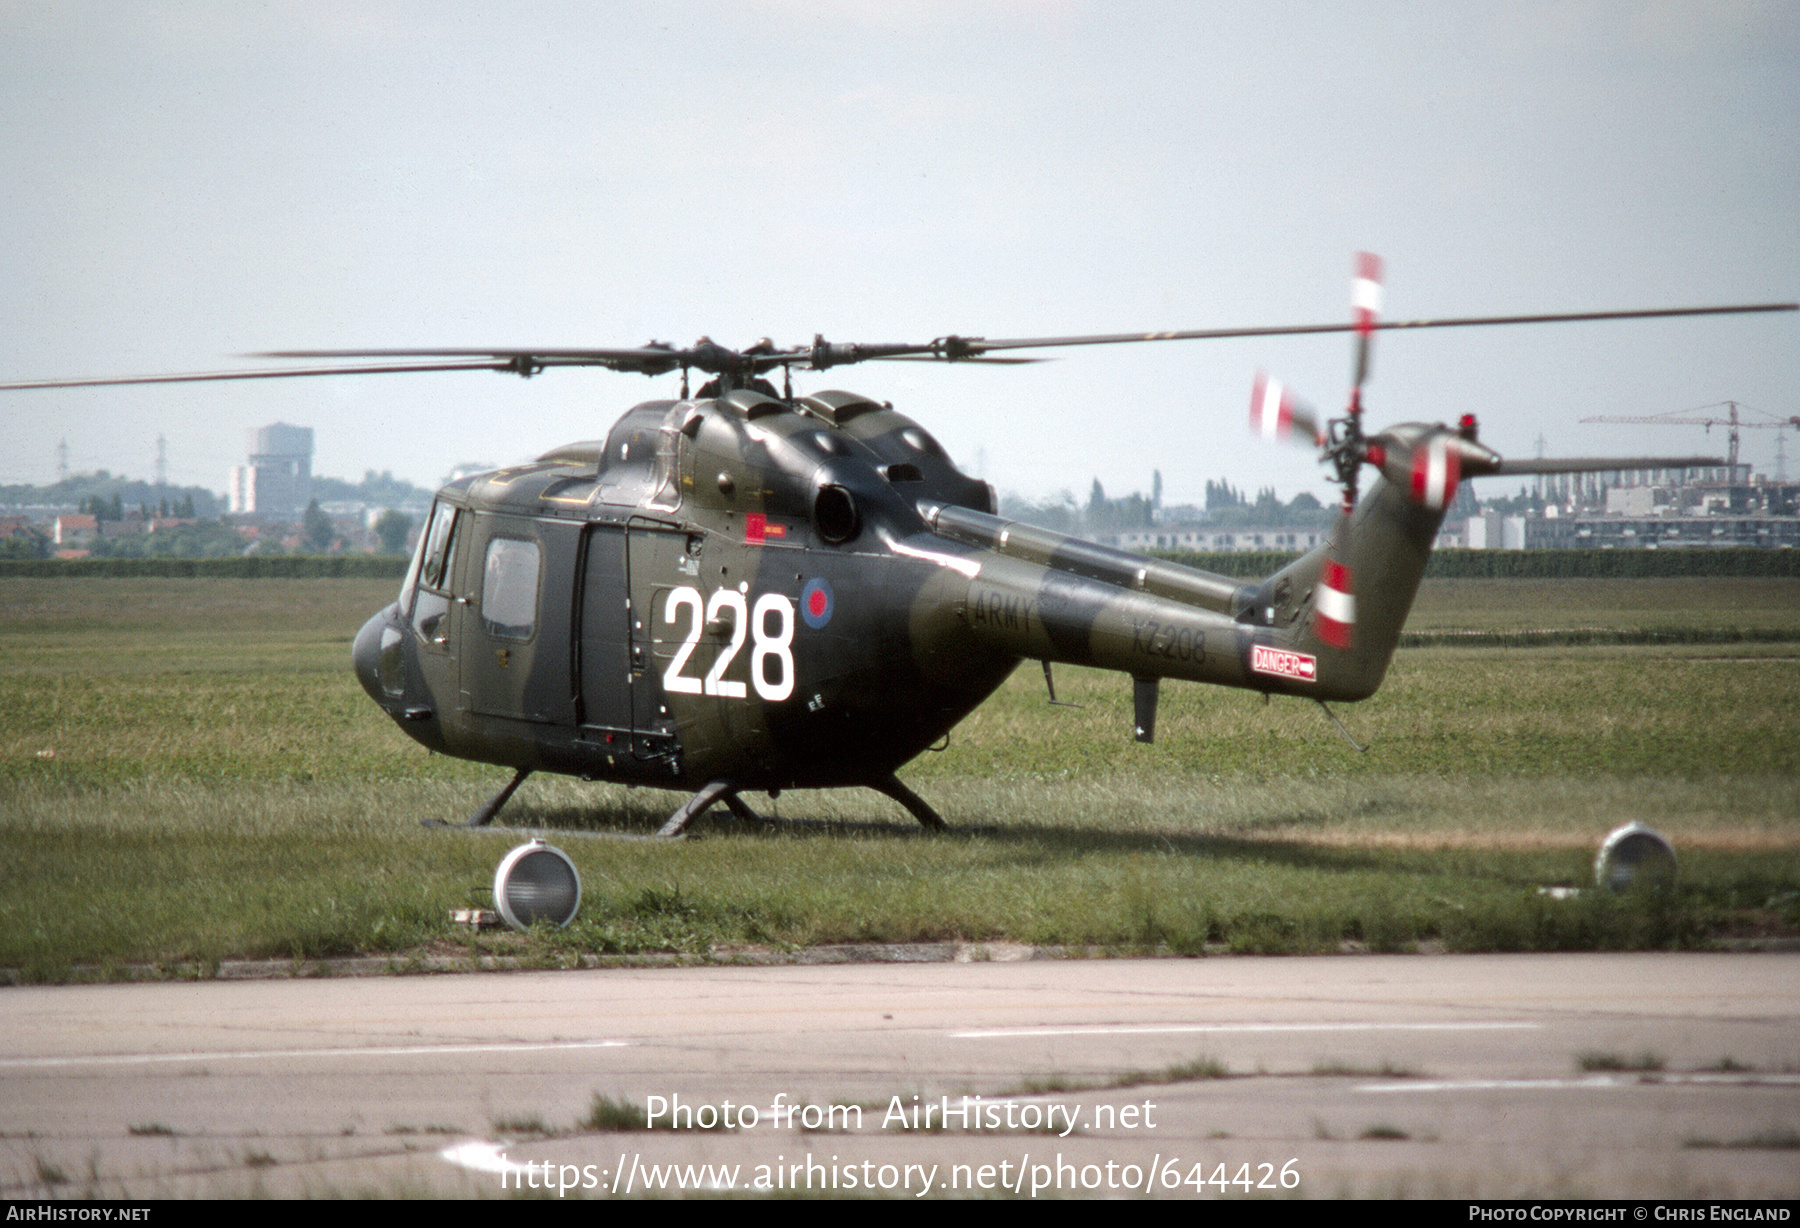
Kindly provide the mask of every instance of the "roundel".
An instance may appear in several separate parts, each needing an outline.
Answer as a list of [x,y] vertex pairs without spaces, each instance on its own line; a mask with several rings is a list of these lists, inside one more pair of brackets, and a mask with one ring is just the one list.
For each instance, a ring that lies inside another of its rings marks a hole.
[[821,629],[830,621],[834,608],[833,592],[829,583],[821,578],[813,578],[806,583],[800,596],[800,610],[803,621],[813,629]]

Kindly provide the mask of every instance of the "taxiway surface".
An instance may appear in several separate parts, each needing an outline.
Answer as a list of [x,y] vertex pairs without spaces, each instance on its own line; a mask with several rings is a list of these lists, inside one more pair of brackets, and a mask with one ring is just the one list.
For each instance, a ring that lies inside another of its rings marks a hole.
[[[729,1186],[848,1194],[1102,1196],[1422,1194],[1448,1196],[1794,1197],[1800,1190],[1800,955],[1578,954],[988,962],[749,968],[718,967],[0,989],[0,1191],[9,1197],[441,1192],[489,1196],[547,1182],[587,1196]],[[678,1129],[603,1133],[584,1125],[600,1097],[662,1112]],[[698,1129],[725,1116],[736,1130]]]

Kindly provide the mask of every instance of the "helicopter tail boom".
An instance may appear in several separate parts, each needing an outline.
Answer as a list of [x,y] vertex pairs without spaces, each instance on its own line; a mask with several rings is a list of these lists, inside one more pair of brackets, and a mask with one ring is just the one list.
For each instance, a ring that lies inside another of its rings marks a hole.
[[[939,508],[926,517],[936,533],[979,551],[957,614],[970,634],[1015,656],[1126,672],[1143,685],[1164,677],[1332,700],[1365,699],[1380,683],[1418,584],[1443,509],[1422,507],[1389,482],[1378,482],[1329,542],[1262,582],[1247,582],[1132,554],[960,508]],[[1360,573],[1373,588],[1359,617],[1353,581]]]
[[1326,542],[1260,582],[1242,581],[1080,540],[958,507],[927,509],[926,521],[937,534],[981,552],[958,613],[971,634],[1020,657],[1129,672],[1138,683],[1141,707],[1146,683],[1165,677],[1335,701],[1360,701],[1376,692],[1392,659],[1444,515],[1462,477],[1497,472],[1498,457],[1468,436],[1444,427],[1410,424],[1370,438],[1366,459],[1381,475],[1336,525]]

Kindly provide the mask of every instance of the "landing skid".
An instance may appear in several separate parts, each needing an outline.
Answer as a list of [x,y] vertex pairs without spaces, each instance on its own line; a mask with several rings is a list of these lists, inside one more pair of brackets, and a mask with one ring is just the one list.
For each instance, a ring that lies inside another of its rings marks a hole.
[[[771,822],[750,807],[739,795],[737,785],[728,778],[709,782],[677,809],[657,832],[658,837],[674,838],[683,835],[687,826],[717,804],[723,803],[735,817],[747,823],[765,825]],[[870,787],[900,803],[924,828],[944,831],[948,826],[933,808],[893,775],[884,779],[867,782]],[[422,820],[425,827],[475,829],[489,826],[513,794],[531,773],[531,769],[519,769],[514,778],[464,823],[454,824],[434,819]]]
[[[739,798],[735,784],[727,779],[710,782],[672,814],[657,835],[665,837],[681,836],[689,824],[716,804],[722,802],[740,819],[754,823],[769,823]],[[868,782],[869,786],[898,802],[928,830],[945,830],[948,826],[933,808],[894,776]]]
[[522,783],[531,774],[531,769],[519,769],[513,779],[463,824],[452,824],[433,819],[422,820],[422,825],[433,828],[457,826],[470,829],[488,826]]
[[662,837],[674,838],[682,835],[689,824],[718,802],[723,802],[736,817],[747,822],[760,824],[766,821],[738,796],[734,782],[727,780],[711,781],[672,814],[657,834]]
[[905,808],[926,828],[933,830],[945,830],[948,826],[933,808],[894,776],[889,776],[885,780],[870,782],[871,787],[900,803]]

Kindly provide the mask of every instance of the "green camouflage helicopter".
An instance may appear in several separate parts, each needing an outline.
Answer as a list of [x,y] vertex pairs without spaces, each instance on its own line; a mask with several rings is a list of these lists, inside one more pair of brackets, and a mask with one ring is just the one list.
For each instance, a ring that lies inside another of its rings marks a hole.
[[[6,387],[470,369],[533,375],[549,367],[588,366],[653,375],[681,371],[681,397],[636,405],[600,440],[566,445],[529,463],[457,480],[440,490],[397,600],[368,620],[353,643],[354,670],[372,699],[412,738],[438,752],[515,769],[514,778],[468,821],[483,826],[535,770],[692,793],[660,830],[673,837],[716,803],[755,821],[741,793],[866,785],[892,797],[929,828],[944,821],[894,774],[991,695],[1022,661],[1096,666],[1132,677],[1136,739],[1152,740],[1160,680],[1174,678],[1324,701],[1364,700],[1380,686],[1447,507],[1460,482],[1473,477],[1720,463],[1703,457],[1508,461],[1479,443],[1474,419],[1364,432],[1361,401],[1374,331],[1790,310],[1794,304],[1381,323],[1379,262],[1359,256],[1353,323],[1002,340],[949,336],[918,344],[721,347],[705,338],[689,348],[303,351],[263,355],[331,365],[99,381],[47,381]],[[1258,432],[1317,444],[1343,490],[1342,514],[1326,542],[1262,581],[1243,582],[999,518],[992,487],[960,472],[931,434],[888,404],[846,391],[794,395],[790,375],[873,360],[1033,361],[994,355],[1067,346],[1352,331],[1357,334],[1353,388],[1346,413],[1322,424],[1273,380],[1257,377],[1250,416]],[[688,372],[712,377],[691,398]],[[1359,499],[1362,466],[1378,474]]]

